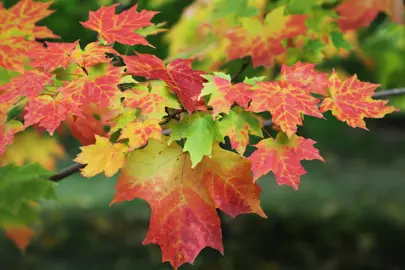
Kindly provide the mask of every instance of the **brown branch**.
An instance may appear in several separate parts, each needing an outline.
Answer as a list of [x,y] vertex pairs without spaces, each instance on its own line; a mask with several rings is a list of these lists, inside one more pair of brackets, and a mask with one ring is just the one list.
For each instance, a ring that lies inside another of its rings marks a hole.
[[[82,164],[76,163],[64,169],[60,172],[51,176],[49,180],[56,182],[57,182],[79,171],[86,166],[86,164]],[[404,95],[405,93],[405,88],[395,88],[397,89],[384,90],[376,92],[373,96],[373,98],[384,98],[393,96]],[[265,127],[273,125],[273,123],[272,119],[268,119],[264,121],[263,121],[262,125]],[[170,134],[172,130],[170,129],[166,129],[162,131],[163,136],[164,135],[168,135]],[[244,65],[242,65],[241,69],[245,69]],[[249,63],[249,61],[246,65],[246,67]],[[318,106],[320,105],[319,103]]]
[[79,170],[83,168],[87,165],[84,164],[76,163],[64,169],[58,173],[53,175],[48,179],[55,182],[58,182],[63,179],[75,173],[81,171]]

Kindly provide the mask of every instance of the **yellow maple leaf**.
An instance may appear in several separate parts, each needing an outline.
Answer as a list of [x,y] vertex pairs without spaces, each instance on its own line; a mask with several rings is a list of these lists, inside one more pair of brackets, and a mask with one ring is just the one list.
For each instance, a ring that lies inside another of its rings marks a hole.
[[57,158],[61,158],[66,155],[62,146],[55,138],[51,137],[43,136],[39,133],[33,130],[29,130],[16,134],[12,144],[7,146],[4,154],[0,158],[0,167],[14,162],[16,165],[21,166],[26,163],[38,163],[48,170],[54,170],[55,168]]
[[103,137],[95,135],[96,139],[96,143],[91,145],[81,147],[79,148],[83,151],[73,160],[82,164],[87,164],[87,166],[81,171],[83,176],[88,177],[88,178],[93,176],[104,171],[105,175],[108,177],[110,177],[117,173],[120,168],[122,168],[125,162],[125,154],[128,150],[128,147],[126,145],[119,143],[111,143],[108,138]]

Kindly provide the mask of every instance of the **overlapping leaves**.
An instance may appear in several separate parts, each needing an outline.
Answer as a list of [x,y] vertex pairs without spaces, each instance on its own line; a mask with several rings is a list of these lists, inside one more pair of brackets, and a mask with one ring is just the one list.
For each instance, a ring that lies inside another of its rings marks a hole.
[[[314,146],[315,141],[296,135],[305,115],[323,119],[323,112],[330,110],[340,120],[353,127],[366,128],[364,118],[379,118],[396,110],[385,101],[372,100],[372,95],[378,85],[362,82],[355,76],[341,81],[335,72],[330,75],[315,70],[315,64],[298,62],[292,66],[282,65],[279,79],[271,81],[255,77],[235,84],[229,75],[218,72],[211,74],[193,68],[193,59],[176,59],[166,62],[151,54],[122,55],[112,48],[115,42],[127,45],[151,45],[145,38],[148,34],[161,32],[151,21],[157,11],[138,11],[136,5],[118,14],[115,11],[117,4],[92,11],[83,26],[98,33],[98,41],[82,47],[77,43],[34,42],[34,38],[55,37],[49,29],[34,25],[41,19],[50,14],[49,4],[24,0],[7,10],[0,6],[0,53],[0,66],[22,73],[0,88],[0,155],[4,165],[12,162],[7,152],[11,149],[20,149],[13,144],[14,134],[26,128],[45,129],[52,136],[65,122],[72,134],[84,145],[75,161],[85,165],[81,174],[88,178],[103,172],[108,178],[121,171],[112,203],[141,198],[149,202],[152,210],[150,226],[144,244],[155,243],[161,247],[164,261],[169,261],[175,269],[187,262],[192,263],[202,248],[209,246],[223,252],[220,222],[216,208],[233,217],[247,212],[266,216],[260,207],[259,195],[261,190],[255,182],[262,175],[273,172],[277,182],[298,189],[300,177],[306,173],[301,160],[324,160]],[[219,69],[221,53],[226,53],[228,60],[250,56],[254,67],[271,67],[274,58],[286,53],[291,44],[300,43],[295,38],[308,34],[308,44],[316,44],[315,35],[307,31],[308,15],[287,13],[285,5],[274,9],[263,18],[256,10],[265,2],[255,4],[253,9],[246,1],[238,1],[231,13],[243,15],[241,20],[231,19],[234,28],[220,31],[208,24],[201,28],[224,36],[214,47],[216,51],[210,55]],[[7,228],[9,237],[13,238],[21,248],[32,235],[26,226],[35,221],[36,213],[35,202],[44,198],[51,198],[53,185],[45,180],[50,174],[36,165],[21,166],[8,165],[0,169],[0,226]],[[338,21],[342,29],[358,27],[375,17],[375,9],[366,9],[356,15],[344,6],[351,1],[342,1],[336,10],[344,15]],[[36,160],[48,168],[54,167],[50,157],[62,155],[56,145],[51,145],[42,159],[19,154],[13,161],[18,164]],[[263,139],[263,122],[257,113],[270,113],[278,135]],[[247,159],[243,156],[252,136],[260,137],[256,149]],[[229,138],[230,147],[238,153],[222,149],[218,143],[226,143],[225,137]],[[215,12],[211,20],[223,20],[223,14]],[[142,77],[146,82],[138,83],[133,76]],[[375,5],[378,11],[386,8]],[[25,237],[16,238],[16,232]],[[24,64],[31,66],[24,71]]]

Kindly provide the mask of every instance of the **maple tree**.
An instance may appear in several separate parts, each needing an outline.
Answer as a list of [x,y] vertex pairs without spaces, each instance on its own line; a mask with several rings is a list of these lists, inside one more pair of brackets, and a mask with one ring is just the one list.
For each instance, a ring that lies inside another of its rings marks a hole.
[[[392,1],[374,0],[365,1],[345,0],[332,10],[321,8],[322,1],[307,7],[308,11],[297,15],[284,0],[269,9],[262,1],[241,1],[228,18],[218,12],[207,21],[199,21],[198,34],[211,43],[204,49],[187,51],[186,56],[163,60],[154,55],[130,51],[124,55],[114,46],[116,42],[124,46],[144,45],[154,48],[146,39],[148,35],[164,32],[160,24],[151,23],[157,11],[139,10],[137,4],[117,14],[115,4],[90,11],[88,21],[80,22],[82,26],[97,33],[98,39],[82,47],[79,42],[41,42],[37,39],[59,38],[46,27],[35,24],[52,13],[51,2],[37,2],[33,0],[21,0],[10,8],[0,7],[0,68],[19,73],[0,88],[0,225],[20,249],[24,249],[33,235],[30,226],[37,222],[38,202],[43,199],[54,199],[52,181],[57,181],[80,169],[83,176],[88,178],[103,172],[108,178],[120,173],[112,204],[137,198],[145,199],[151,207],[150,227],[143,244],[154,243],[160,245],[163,261],[168,261],[176,269],[186,262],[192,263],[200,251],[208,246],[224,252],[217,208],[232,217],[249,212],[267,217],[260,205],[260,188],[255,180],[272,171],[278,184],[298,189],[301,176],[306,173],[301,160],[325,160],[314,146],[316,141],[297,135],[298,127],[303,125],[305,115],[325,121],[324,113],[330,110],[335,117],[352,127],[367,129],[364,118],[381,118],[398,110],[383,100],[372,99],[379,84],[360,81],[356,75],[341,79],[335,70],[319,71],[316,64],[295,59],[296,52],[305,55],[313,51],[305,45],[317,40],[324,45],[318,53],[327,55],[331,46],[337,50],[346,47],[345,33],[368,25],[381,10],[392,16]],[[78,164],[73,169],[54,175],[50,172],[55,166],[54,158],[64,155],[59,145],[49,138],[45,139],[43,151],[35,158],[25,151],[40,140],[40,133],[65,135],[66,128],[83,146],[75,160]],[[263,76],[240,79],[240,73],[248,66],[269,70],[281,65],[278,77]],[[225,64],[240,57],[245,59],[239,72],[227,75]],[[247,158],[245,153],[251,137],[256,137],[255,151]],[[175,44],[171,53],[184,53],[183,44]],[[231,150],[221,146],[229,138]],[[360,13],[354,13],[351,5],[359,6]],[[195,59],[200,60],[200,69],[194,68]],[[263,119],[263,113],[270,113],[271,120]],[[266,131],[265,126],[272,126],[273,134]],[[207,59],[212,59],[209,66],[203,64]],[[209,13],[213,6],[201,10]],[[247,12],[252,6],[256,13]],[[222,7],[219,0],[214,7]]]

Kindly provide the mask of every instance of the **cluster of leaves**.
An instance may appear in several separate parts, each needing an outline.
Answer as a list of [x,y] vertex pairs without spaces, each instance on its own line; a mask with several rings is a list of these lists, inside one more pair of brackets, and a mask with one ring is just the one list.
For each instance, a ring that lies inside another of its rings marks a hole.
[[[301,164],[302,160],[324,160],[314,145],[316,141],[296,135],[297,127],[303,124],[304,115],[323,118],[323,112],[330,111],[340,120],[352,127],[367,128],[363,118],[380,118],[396,110],[385,101],[371,99],[378,84],[359,81],[355,75],[345,80],[340,79],[335,71],[330,74],[315,70],[315,64],[298,62],[292,65],[282,64],[280,77],[271,81],[263,77],[246,78],[243,82],[236,82],[229,74],[192,69],[193,59],[177,58],[166,62],[151,54],[122,55],[113,48],[114,44],[151,46],[144,36],[162,31],[150,21],[158,12],[144,10],[138,11],[136,5],[118,14],[115,11],[117,4],[102,7],[89,13],[89,20],[80,23],[85,27],[98,33],[98,40],[81,47],[78,41],[70,43],[56,42],[38,43],[33,38],[55,37],[47,28],[35,26],[36,21],[51,13],[48,3],[23,0],[9,9],[0,9],[0,66],[21,73],[0,88],[0,155],[7,155],[13,145],[14,134],[30,128],[52,135],[66,125],[70,131],[83,145],[75,161],[86,165],[81,172],[87,178],[103,172],[109,178],[121,170],[112,204],[140,197],[149,202],[152,210],[150,227],[144,243],[156,243],[161,247],[164,261],[169,261],[175,269],[186,262],[192,263],[200,251],[207,246],[223,251],[220,223],[216,208],[233,217],[246,213],[254,213],[266,217],[260,206],[260,188],[255,181],[264,174],[273,171],[278,183],[298,189],[301,175],[307,173]],[[210,33],[226,39],[216,40],[226,56],[225,60],[215,61],[215,67],[233,59],[251,56],[253,67],[272,67],[276,58],[288,53],[291,48],[300,51],[318,37],[326,44],[332,43],[339,48],[344,42],[342,31],[358,28],[370,22],[385,6],[370,5],[364,14],[354,14],[344,5],[360,3],[356,0],[348,0],[332,11],[320,8],[319,4],[308,14],[293,14],[283,0],[267,13],[256,13],[245,7],[248,1],[238,1],[238,9],[228,13],[214,12],[215,24],[207,24]],[[51,198],[49,181],[43,181],[48,175],[36,167],[18,167],[8,164],[0,172],[0,196],[0,219],[0,226],[6,228],[10,236],[17,234],[13,230],[26,228],[33,220],[25,221],[25,209],[40,199]],[[277,135],[264,138],[262,131],[264,123],[258,113],[270,112]],[[254,146],[258,149],[247,158],[243,156],[251,135],[261,140]],[[220,146],[226,136],[234,151],[223,150]],[[19,198],[13,209],[2,209],[15,198]],[[209,50],[192,56],[208,57]],[[33,188],[21,187],[20,182],[32,184]],[[23,193],[10,199],[13,190]],[[220,24],[218,20],[231,20],[230,24]],[[263,11],[265,1],[256,1]],[[227,1],[215,1],[219,5]]]

